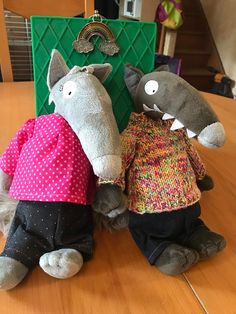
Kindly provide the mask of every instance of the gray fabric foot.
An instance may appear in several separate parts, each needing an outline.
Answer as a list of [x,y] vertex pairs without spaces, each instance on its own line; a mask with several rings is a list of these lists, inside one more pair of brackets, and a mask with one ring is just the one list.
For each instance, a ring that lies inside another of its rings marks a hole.
[[24,265],[18,261],[12,258],[8,257],[0,256],[0,289],[5,290],[9,290],[13,288],[19,284],[21,282],[28,272],[28,268]]
[[81,254],[76,250],[72,249],[62,249],[43,254],[40,258],[39,264],[42,269],[48,274],[53,277],[60,279],[64,279],[69,278],[73,276],[77,273],[78,273],[81,268],[83,264],[83,258]]
[[188,240],[186,244],[187,246],[192,248],[196,250],[199,254],[201,260],[204,260],[215,255],[216,255],[216,253],[222,250],[226,247],[226,242],[223,236],[205,229],[201,229],[197,231],[188,239]]
[[155,263],[156,267],[162,272],[169,275],[175,275],[180,274],[186,271],[192,266],[198,262],[199,258],[199,257],[198,253],[194,250],[181,246],[177,244],[170,244],[162,253],[157,259]]

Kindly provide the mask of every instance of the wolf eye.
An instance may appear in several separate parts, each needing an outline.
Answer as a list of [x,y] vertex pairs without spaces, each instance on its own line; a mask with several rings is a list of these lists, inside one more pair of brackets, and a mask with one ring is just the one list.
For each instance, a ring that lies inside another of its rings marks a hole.
[[63,96],[66,98],[70,98],[74,95],[77,88],[76,87],[76,83],[72,81],[69,81],[65,83],[63,87]]
[[155,94],[158,90],[159,86],[158,82],[154,80],[151,80],[149,81],[145,84],[144,89],[146,93],[146,94],[151,95]]

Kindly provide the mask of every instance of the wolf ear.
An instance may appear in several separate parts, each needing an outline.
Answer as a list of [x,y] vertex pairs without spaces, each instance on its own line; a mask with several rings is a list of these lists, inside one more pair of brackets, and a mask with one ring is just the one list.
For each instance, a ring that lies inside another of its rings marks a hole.
[[170,69],[169,65],[165,64],[161,65],[154,70],[156,72],[166,71],[167,72],[171,72]]
[[57,49],[53,49],[51,55],[51,59],[49,65],[47,77],[47,84],[50,91],[57,82],[69,72],[69,69],[64,60],[62,56]]
[[141,79],[144,74],[140,69],[136,68],[129,64],[126,64],[124,70],[124,80],[127,87],[132,97],[134,98],[136,91],[138,85]]
[[108,63],[104,63],[106,64],[92,64],[86,67],[91,68],[92,68],[92,74],[95,76],[103,83],[107,78],[112,71],[112,65]]

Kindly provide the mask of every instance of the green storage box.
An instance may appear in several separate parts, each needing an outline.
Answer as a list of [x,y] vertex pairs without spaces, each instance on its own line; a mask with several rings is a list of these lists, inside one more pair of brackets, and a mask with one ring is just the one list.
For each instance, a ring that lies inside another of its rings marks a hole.
[[52,49],[55,48],[61,53],[70,68],[76,65],[82,66],[93,63],[111,63],[113,67],[112,73],[106,81],[105,86],[112,99],[114,112],[120,131],[126,127],[130,114],[133,109],[132,100],[125,86],[123,76],[125,63],[129,63],[140,68],[146,73],[152,71],[154,67],[154,61],[156,42],[156,24],[132,21],[120,20],[102,20],[112,31],[116,39],[116,42],[120,48],[119,53],[112,56],[109,56],[99,51],[98,46],[102,40],[100,36],[93,36],[91,40],[95,46],[93,52],[80,54],[73,48],[72,44],[77,38],[80,31],[91,19],[78,18],[50,17],[40,17],[36,16],[31,18],[32,42],[32,47],[34,71],[34,79],[36,103],[36,116],[44,114],[52,113],[54,109],[53,105],[49,106],[48,101],[49,92],[46,83],[47,71]]

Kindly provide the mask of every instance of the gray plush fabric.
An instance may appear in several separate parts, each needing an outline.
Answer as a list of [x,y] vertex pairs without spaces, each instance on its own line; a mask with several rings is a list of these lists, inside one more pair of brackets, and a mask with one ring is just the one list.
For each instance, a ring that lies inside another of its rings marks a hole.
[[77,251],[73,249],[62,249],[43,254],[40,258],[39,264],[42,269],[48,274],[53,277],[60,279],[66,279],[71,277],[78,273],[81,268],[83,265],[83,258],[81,254]]
[[21,263],[9,257],[4,257],[0,256],[0,289],[3,290],[9,290],[13,288],[21,282],[24,278],[28,272],[28,269]]
[[0,195],[0,233],[1,231],[6,238],[7,236],[7,235],[9,231],[13,217],[14,217],[18,201],[10,198],[6,192],[1,192]]
[[173,243],[168,246],[159,257],[156,262],[155,265],[162,273],[169,275],[177,275],[182,273],[186,271],[192,267],[193,265],[197,263],[199,259],[199,255],[198,252],[192,249],[178,245]]
[[137,87],[139,83],[139,82],[144,74],[142,71],[137,68],[136,68],[129,64],[127,64],[124,69],[124,79],[129,92],[134,99],[135,96]]
[[[162,67],[151,73],[145,74],[139,69],[127,64],[124,70],[124,79],[127,87],[134,101],[136,111],[140,113],[143,112],[148,116],[155,120],[160,119],[169,119],[174,120],[170,130],[186,127],[189,138],[196,137],[201,144],[210,148],[221,147],[225,141],[225,134],[224,129],[218,118],[207,102],[197,90],[180,77],[172,73],[165,71],[169,67]],[[113,226],[123,226],[125,210],[120,215],[116,208],[120,206],[122,199],[118,187],[107,184],[99,187],[93,206],[96,212],[95,218],[99,225],[109,229],[116,228]],[[212,180],[206,178],[201,186],[202,190],[210,189],[213,185]]]
[[64,76],[69,73],[69,69],[65,62],[63,58],[57,51],[58,50],[53,50],[52,55],[52,57],[50,61],[50,71],[48,71],[47,82],[47,84],[50,91],[54,85]]
[[51,92],[50,98],[55,102],[55,112],[59,114],[65,118],[79,138],[85,153],[92,164],[95,174],[106,179],[117,177],[121,171],[120,148],[120,142],[118,128],[113,114],[111,100],[108,94],[99,79],[104,80],[109,74],[112,68],[110,64],[96,65],[90,65],[86,67],[75,66],[71,71],[66,70],[66,65],[58,51],[54,50],[52,54],[52,58],[49,66],[48,77],[48,85]]
[[204,146],[208,147],[209,148],[217,148],[222,146],[223,143],[224,145],[225,139],[225,132],[223,127],[221,123],[219,122],[215,122],[204,128],[199,135],[198,138],[199,143],[200,143]]
[[[101,82],[107,78],[112,69],[111,64],[95,65],[90,65],[83,68],[76,66],[69,70],[63,58],[57,50],[53,50],[48,72],[47,82],[50,92],[50,98],[55,104],[55,112],[63,117],[67,121],[78,137],[82,145],[83,149],[91,164],[96,175],[105,179],[114,179],[119,176],[121,169],[120,146],[119,134],[115,119],[113,114],[111,100]],[[74,275],[79,271],[83,264],[83,259],[81,254],[75,250],[66,248],[44,254],[40,259],[40,265],[45,272],[54,277],[59,278],[68,278]],[[12,258],[0,256],[0,289],[7,290],[13,288],[22,281],[28,271],[27,267]],[[6,233],[15,211],[17,202],[11,203],[8,193],[12,180],[12,178],[2,171],[0,171],[0,227],[3,232]]]
[[2,232],[4,236],[7,236],[11,223],[15,213],[15,211],[18,201],[9,198],[8,193],[12,181],[12,177],[5,173],[0,169],[0,232]]
[[13,178],[4,172],[0,169],[0,193],[3,192],[8,192]]
[[112,231],[122,229],[128,227],[128,216],[127,203],[127,199],[121,188],[117,186],[110,184],[103,184],[99,186],[92,206],[94,210],[94,219],[96,227],[103,229],[103,228]]
[[[125,81],[128,89],[133,97],[137,112],[142,112],[146,111],[148,116],[161,118],[166,113],[170,115],[175,119],[182,123],[184,127],[192,132],[197,136],[201,134],[199,142],[208,147],[218,147],[223,146],[225,139],[225,134],[223,126],[221,125],[217,116],[203,96],[192,86],[179,76],[169,72],[163,71],[155,71],[142,76],[140,74],[139,70],[129,65],[125,68]],[[151,87],[151,81],[155,86],[154,91],[147,92],[148,83]],[[218,123],[216,127],[208,129],[210,125],[214,124]],[[207,131],[201,132],[207,127],[208,127]],[[211,133],[214,132],[214,137]]]
[[[135,97],[135,102],[140,109],[144,103],[151,108],[156,104],[160,110],[173,116],[181,122],[185,127],[190,129],[198,135],[202,129],[208,125],[213,123],[219,121],[216,115],[204,98],[196,89],[180,77],[172,73],[163,71],[164,72],[155,72],[145,75],[140,82]],[[150,80],[154,80],[158,82],[159,88],[156,94],[148,95],[144,92],[144,85]]]

